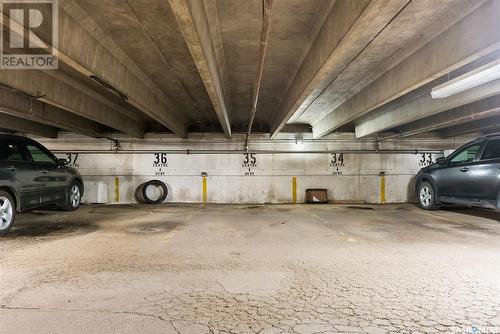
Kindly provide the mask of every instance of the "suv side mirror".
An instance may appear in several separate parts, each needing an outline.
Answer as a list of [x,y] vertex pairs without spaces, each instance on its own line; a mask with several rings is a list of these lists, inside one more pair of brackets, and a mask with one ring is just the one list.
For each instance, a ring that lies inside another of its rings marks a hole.
[[441,157],[437,159],[436,162],[437,164],[442,165],[446,165],[448,160],[446,159],[448,158],[442,157]]
[[58,159],[58,165],[60,166],[64,166],[68,165],[68,161],[65,159]]

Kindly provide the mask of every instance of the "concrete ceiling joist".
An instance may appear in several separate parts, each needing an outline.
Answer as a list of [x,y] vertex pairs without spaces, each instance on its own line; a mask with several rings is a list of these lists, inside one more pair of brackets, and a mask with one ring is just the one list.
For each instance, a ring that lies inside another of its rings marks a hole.
[[500,79],[446,98],[438,99],[433,99],[430,93],[425,93],[420,97],[405,103],[399,104],[391,108],[383,108],[374,113],[369,114],[359,119],[355,127],[356,137],[361,138],[375,134],[406,124],[452,109],[474,102],[496,95],[500,92]]
[[293,124],[286,124],[280,132],[283,133],[312,133],[312,129],[310,125],[309,124],[305,124],[295,123]]
[[39,101],[26,95],[9,88],[0,86],[0,112],[9,114],[16,117],[58,128],[66,131],[73,132],[96,138],[103,132],[103,127],[99,124],[77,115]]
[[49,138],[57,138],[58,129],[32,121],[16,117],[11,115],[5,114],[0,112],[0,128],[5,129],[12,130],[18,132],[33,134]]
[[499,126],[495,128],[484,129],[480,132],[484,135],[500,134],[500,126]]
[[144,133],[144,125],[139,122],[120,113],[103,103],[89,95],[83,93],[79,90],[65,82],[58,80],[52,76],[40,70],[0,70],[0,83],[7,86],[34,97],[39,101],[43,102],[75,114],[84,118],[97,122],[135,137],[142,137]]
[[396,133],[381,136],[380,139],[383,140],[394,138],[404,138],[429,132],[438,130],[443,128],[461,124],[476,120],[500,115],[500,95],[496,95],[491,97],[456,108],[428,117],[401,126]]
[[500,128],[500,116],[490,118],[478,120],[456,126],[451,127],[438,131],[439,136],[442,138],[447,138],[459,136],[473,133],[477,133]]
[[[70,38],[60,38],[57,48],[54,48],[57,59],[88,78],[97,78],[125,96],[127,102],[153,119],[168,128],[181,137],[187,137],[187,121],[184,116],[175,112],[175,108],[172,103],[154,83],[122,52],[116,48],[99,28],[78,5],[75,0],[62,0],[58,2],[60,7],[59,14],[59,29],[64,31],[64,35]],[[1,14],[2,24],[10,25],[10,29],[24,36],[29,36],[24,32],[28,32],[35,36],[34,40],[42,46],[49,44],[42,36],[37,35],[32,31],[26,31],[24,27],[9,19],[6,15]]]
[[336,0],[329,13],[295,76],[277,110],[271,128],[271,136],[275,136],[302,105],[307,104],[309,100],[313,100],[320,94],[322,85],[326,85],[327,81],[340,73],[386,25],[408,2],[408,0],[377,0],[369,1],[361,0],[357,1],[343,0]]
[[484,3],[486,0],[469,1],[465,0],[456,0],[452,1],[433,1],[430,7],[428,1],[410,1],[358,55],[348,66],[323,89],[318,97],[309,104],[304,105],[295,113],[289,122],[307,123],[312,124],[334,110],[403,60]]
[[[313,125],[313,133],[315,138],[319,138],[346,124],[351,122],[391,101],[479,58],[500,48],[500,31],[498,23],[500,19],[500,1],[490,0],[395,66],[354,96]],[[363,132],[362,136],[366,136],[368,132]]]
[[[224,56],[222,48],[222,39],[217,17],[209,17],[207,10],[207,2],[211,2],[213,7],[214,0],[191,1],[187,0],[168,0],[197,68],[226,137],[231,138],[231,125],[229,117],[230,111],[230,97],[226,73]],[[216,15],[216,10],[213,10],[212,16]],[[211,29],[212,24],[217,27]],[[211,36],[216,33],[218,36]]]

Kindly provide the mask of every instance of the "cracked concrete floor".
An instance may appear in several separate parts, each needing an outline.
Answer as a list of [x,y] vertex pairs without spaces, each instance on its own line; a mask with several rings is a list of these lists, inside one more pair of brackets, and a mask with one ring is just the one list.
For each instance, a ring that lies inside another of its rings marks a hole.
[[424,212],[411,205],[357,206],[328,205],[324,206],[210,206],[206,208],[184,205],[138,206],[86,206],[75,213],[40,211],[21,215],[10,236],[0,240],[0,333],[137,333],[436,333],[500,333],[500,215],[477,210],[454,210]]

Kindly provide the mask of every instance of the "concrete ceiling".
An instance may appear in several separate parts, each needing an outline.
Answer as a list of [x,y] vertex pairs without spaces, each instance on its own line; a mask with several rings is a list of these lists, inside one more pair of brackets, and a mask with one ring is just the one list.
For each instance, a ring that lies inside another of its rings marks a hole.
[[[431,99],[432,88],[500,57],[500,0],[273,0],[271,27],[253,131],[270,133],[311,131],[316,139],[334,132],[353,131],[358,138],[375,137],[382,139],[421,135],[441,137],[496,130],[488,121],[497,123],[500,112],[500,83],[492,82],[445,99]],[[259,0],[59,0],[59,70],[0,70],[0,129],[53,137],[60,131],[70,131],[96,137],[115,131],[141,138],[146,132],[172,132],[184,138],[191,132],[219,132],[227,137],[247,130],[258,65],[264,4]],[[48,31],[32,31],[43,41],[48,40]],[[9,24],[8,13],[4,13],[4,25]]]
[[217,123],[217,119],[197,69],[170,7],[167,1],[133,0],[110,0],[104,1],[84,0],[77,2],[91,17],[125,53],[170,99],[179,113],[183,114],[191,122]]

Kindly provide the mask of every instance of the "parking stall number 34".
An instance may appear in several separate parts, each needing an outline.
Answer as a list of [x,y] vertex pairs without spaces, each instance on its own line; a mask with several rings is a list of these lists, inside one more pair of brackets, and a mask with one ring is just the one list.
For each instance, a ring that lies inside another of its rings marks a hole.
[[345,167],[344,153],[332,153],[331,155],[330,162],[330,166],[333,170],[333,175],[339,176],[343,175],[341,168]]

